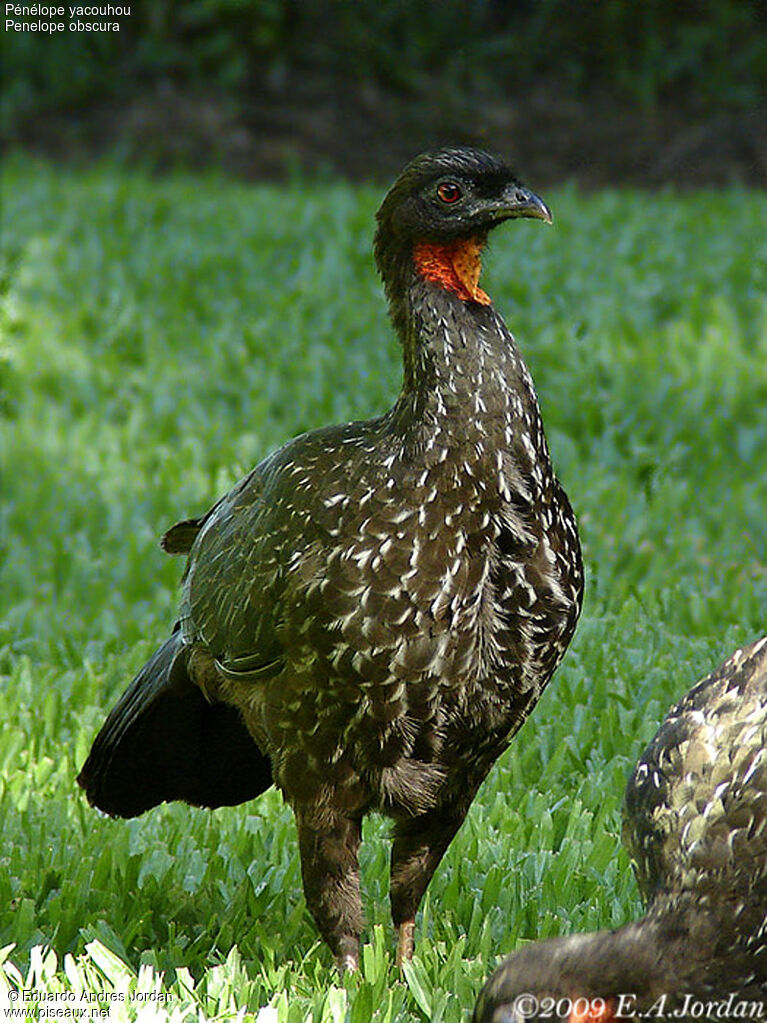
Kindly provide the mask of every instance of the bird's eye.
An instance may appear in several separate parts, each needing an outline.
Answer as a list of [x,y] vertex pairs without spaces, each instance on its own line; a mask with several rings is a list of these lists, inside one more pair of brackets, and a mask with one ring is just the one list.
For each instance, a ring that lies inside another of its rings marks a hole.
[[461,188],[455,182],[442,182],[437,189],[437,195],[442,202],[449,204],[454,204],[461,198],[462,194]]

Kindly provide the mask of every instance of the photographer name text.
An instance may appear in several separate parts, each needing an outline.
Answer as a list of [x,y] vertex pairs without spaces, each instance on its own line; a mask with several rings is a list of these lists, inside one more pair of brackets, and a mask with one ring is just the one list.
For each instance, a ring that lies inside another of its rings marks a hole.
[[8,1005],[3,1014],[6,1019],[29,1019],[30,1008],[34,1010],[34,1019],[109,1020],[111,1013],[111,1008],[119,1004],[138,1006],[169,1004],[172,999],[169,993],[160,991],[140,992],[81,992],[77,994],[71,991],[59,992],[44,992],[31,989],[12,989],[7,993]]

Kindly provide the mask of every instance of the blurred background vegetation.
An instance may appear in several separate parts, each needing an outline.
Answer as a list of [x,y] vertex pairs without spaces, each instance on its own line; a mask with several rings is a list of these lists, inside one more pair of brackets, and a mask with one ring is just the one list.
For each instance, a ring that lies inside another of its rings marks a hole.
[[767,5],[761,0],[622,0],[585,3],[575,0],[193,0],[134,0],[117,33],[4,33],[3,144],[76,159],[107,152],[154,167],[215,165],[251,177],[280,177],[298,168],[383,178],[420,147],[448,140],[483,143],[515,156],[524,172],[542,182],[569,176],[589,185],[608,182],[759,183],[767,179]]

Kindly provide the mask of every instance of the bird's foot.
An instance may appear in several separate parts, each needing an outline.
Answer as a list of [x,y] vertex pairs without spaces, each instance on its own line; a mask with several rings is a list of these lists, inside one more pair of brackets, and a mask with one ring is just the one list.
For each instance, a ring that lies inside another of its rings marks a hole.
[[398,938],[396,956],[396,963],[399,968],[404,962],[412,959],[414,951],[414,938],[415,920],[412,919],[401,922],[398,929]]
[[345,953],[336,957],[336,964],[340,975],[342,976],[348,973],[353,973],[357,971],[359,967],[358,957],[349,953]]
[[350,938],[342,938],[339,944],[338,951],[335,956],[335,960],[338,971],[341,976],[347,973],[353,973],[359,970],[359,943],[358,939]]

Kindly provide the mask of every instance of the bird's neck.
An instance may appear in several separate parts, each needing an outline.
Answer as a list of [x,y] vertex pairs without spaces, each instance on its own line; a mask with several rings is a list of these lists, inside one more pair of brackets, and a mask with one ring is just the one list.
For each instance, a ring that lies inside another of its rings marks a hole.
[[621,1018],[659,1008],[663,1003],[668,1015],[678,1008],[686,993],[700,993],[700,979],[712,950],[709,937],[690,930],[689,921],[681,917],[651,912],[645,917],[614,930],[550,939],[538,946],[530,946],[530,955],[535,955],[544,973],[543,984],[559,994],[571,993],[561,988],[561,977],[571,979],[579,995],[589,998],[601,997],[609,1002],[605,1020],[617,1015]]
[[465,439],[468,444],[485,437],[492,447],[504,446],[510,434],[523,432],[530,438],[539,458],[548,458],[538,406],[531,378],[509,331],[490,303],[461,298],[452,290],[414,271],[392,305],[392,313],[403,347],[403,386],[398,405],[407,411],[409,417],[428,426],[436,423],[448,433],[468,432]]
[[639,1012],[658,1011],[662,1000],[666,1014],[684,1010],[686,1002],[724,991],[738,993],[747,989],[753,978],[754,958],[748,950],[748,936],[739,932],[739,926],[750,927],[745,905],[742,919],[738,919],[732,904],[701,898],[701,892],[690,891],[676,894],[664,893],[655,897],[645,918],[611,932],[578,936],[586,940],[593,939],[602,952],[591,960],[593,975],[604,977],[609,970],[614,974],[613,989],[631,991],[630,979],[642,978],[634,1008]]

